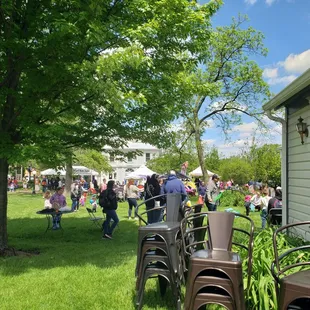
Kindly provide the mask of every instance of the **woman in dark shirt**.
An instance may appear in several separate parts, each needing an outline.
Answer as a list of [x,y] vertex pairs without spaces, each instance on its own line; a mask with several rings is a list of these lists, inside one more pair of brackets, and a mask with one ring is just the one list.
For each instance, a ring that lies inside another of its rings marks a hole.
[[[99,197],[99,201],[100,205],[104,208],[104,212],[106,213],[106,219],[103,224],[104,233],[103,236],[104,239],[112,239],[112,235],[113,231],[119,222],[119,219],[116,212],[117,206],[118,208],[116,194],[113,188],[114,188],[114,181],[110,180],[107,185],[107,189],[101,193]],[[112,218],[113,222],[112,225],[110,225],[110,223]]]
[[[148,177],[144,187],[145,199],[146,200],[147,200],[153,197],[160,195],[160,190],[161,190],[158,179],[156,174],[152,174],[151,178]],[[149,224],[159,222],[160,220],[161,214],[161,210],[155,210],[147,213],[148,221]],[[160,206],[160,198],[156,198],[146,202],[146,210],[150,210],[154,208],[155,207]]]

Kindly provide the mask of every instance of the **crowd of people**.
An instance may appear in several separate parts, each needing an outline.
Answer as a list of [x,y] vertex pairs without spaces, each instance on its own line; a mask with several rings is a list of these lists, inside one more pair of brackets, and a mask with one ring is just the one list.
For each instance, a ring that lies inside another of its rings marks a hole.
[[18,182],[16,178],[17,177],[14,177],[10,178],[12,177],[8,178],[8,182],[7,185],[8,191],[13,192],[18,188]]
[[[268,217],[272,208],[282,208],[282,190],[279,186],[275,189],[261,183],[255,182],[250,182],[242,187],[246,193],[244,200],[244,204],[247,216],[249,216],[251,211],[256,211],[260,212],[262,228],[265,228]],[[216,211],[222,194],[224,190],[236,189],[239,190],[239,186],[234,184],[232,179],[226,182],[220,181],[218,175],[214,174],[206,185],[203,181],[196,179],[195,182],[198,189],[198,194],[200,198],[200,202],[205,204],[209,211]]]
[[266,225],[269,214],[271,209],[276,208],[282,208],[282,188],[278,186],[274,192],[266,186],[248,186],[249,194],[245,196],[244,205],[246,209],[246,215],[249,215],[251,210],[252,211],[258,210],[257,211],[261,212],[262,229],[264,229]]
[[[92,207],[92,211],[96,212],[99,204],[106,216],[103,226],[103,239],[112,239],[113,232],[119,221],[117,212],[119,197],[118,188],[120,187],[112,180],[106,181],[105,178],[99,187],[95,178],[89,184],[82,178],[73,182],[70,189],[71,207],[67,206],[66,198],[63,194],[64,190],[64,182],[58,178],[50,179],[43,177],[41,182],[44,194],[44,208],[48,208],[58,210],[69,210],[73,212],[79,211],[80,206],[84,206],[87,200],[87,195],[90,194],[90,198],[89,202]],[[147,214],[147,220],[149,224],[161,221],[163,215],[161,206],[165,205],[165,201],[161,195],[172,193],[180,193],[183,201],[187,198],[188,192],[183,181],[178,178],[175,171],[171,170],[168,176],[164,179],[157,174],[147,177],[146,181],[143,186],[135,184],[135,180],[131,179],[126,182],[125,186],[121,188],[125,199],[128,203],[128,219],[137,219],[138,207],[138,201],[141,197],[145,199],[146,210],[155,209]],[[248,193],[245,197],[244,204],[247,215],[256,210],[261,212],[262,228],[265,227],[270,208],[282,208],[282,192],[280,187],[277,187],[274,193],[266,186],[254,184],[244,186]],[[218,174],[213,174],[210,178],[207,184],[197,178],[195,182],[200,203],[204,203],[209,211],[216,211],[220,201],[221,196],[224,190],[236,188],[232,179],[226,182],[220,181]],[[58,229],[61,218],[61,212],[58,215],[53,217],[53,229]],[[59,182],[52,196],[51,192],[54,188],[54,182]]]

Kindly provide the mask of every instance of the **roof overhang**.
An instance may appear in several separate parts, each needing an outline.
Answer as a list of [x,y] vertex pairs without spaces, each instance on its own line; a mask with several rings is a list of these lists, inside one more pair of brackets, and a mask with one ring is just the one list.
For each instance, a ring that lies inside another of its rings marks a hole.
[[275,110],[279,108],[287,101],[292,97],[297,94],[310,85],[310,69],[308,69],[300,76],[296,79],[280,92],[273,98],[270,101],[263,105],[263,110],[267,111],[268,110]]

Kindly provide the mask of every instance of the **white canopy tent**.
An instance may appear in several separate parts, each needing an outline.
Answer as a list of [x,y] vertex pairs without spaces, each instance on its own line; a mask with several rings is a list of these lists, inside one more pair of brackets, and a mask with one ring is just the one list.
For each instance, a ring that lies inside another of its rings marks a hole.
[[146,176],[150,176],[157,173],[153,171],[144,165],[141,166],[133,172],[126,176],[126,179],[140,179],[148,177]]
[[84,166],[73,166],[73,174],[78,175],[91,175],[96,176],[100,174],[94,170],[88,168]]
[[42,170],[40,174],[43,175],[56,175],[59,173],[54,169],[47,169],[43,171]]
[[[190,176],[195,177],[199,177],[203,175],[202,172],[202,170],[200,166],[199,167],[189,173]],[[208,176],[211,177],[212,177],[212,176],[214,173],[208,170],[207,169]]]
[[[76,175],[88,176],[92,175],[95,176],[99,175],[99,173],[84,166],[73,166],[73,174]],[[65,176],[66,172],[67,171],[63,169],[59,170],[51,169],[47,169],[43,171],[41,171],[41,175],[58,175]]]

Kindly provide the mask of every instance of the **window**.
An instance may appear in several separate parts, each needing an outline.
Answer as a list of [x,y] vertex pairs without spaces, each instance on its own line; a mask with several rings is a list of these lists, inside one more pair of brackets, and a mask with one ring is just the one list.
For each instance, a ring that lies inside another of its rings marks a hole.
[[134,169],[130,168],[127,168],[125,171],[125,177],[127,177],[130,173],[134,172]]
[[150,153],[146,153],[145,155],[147,156],[145,158],[147,162],[148,161],[151,159],[150,156],[151,158]]
[[117,177],[117,173],[115,171],[114,173],[114,179],[118,178]]
[[114,162],[115,160],[114,155],[110,154],[110,162]]

